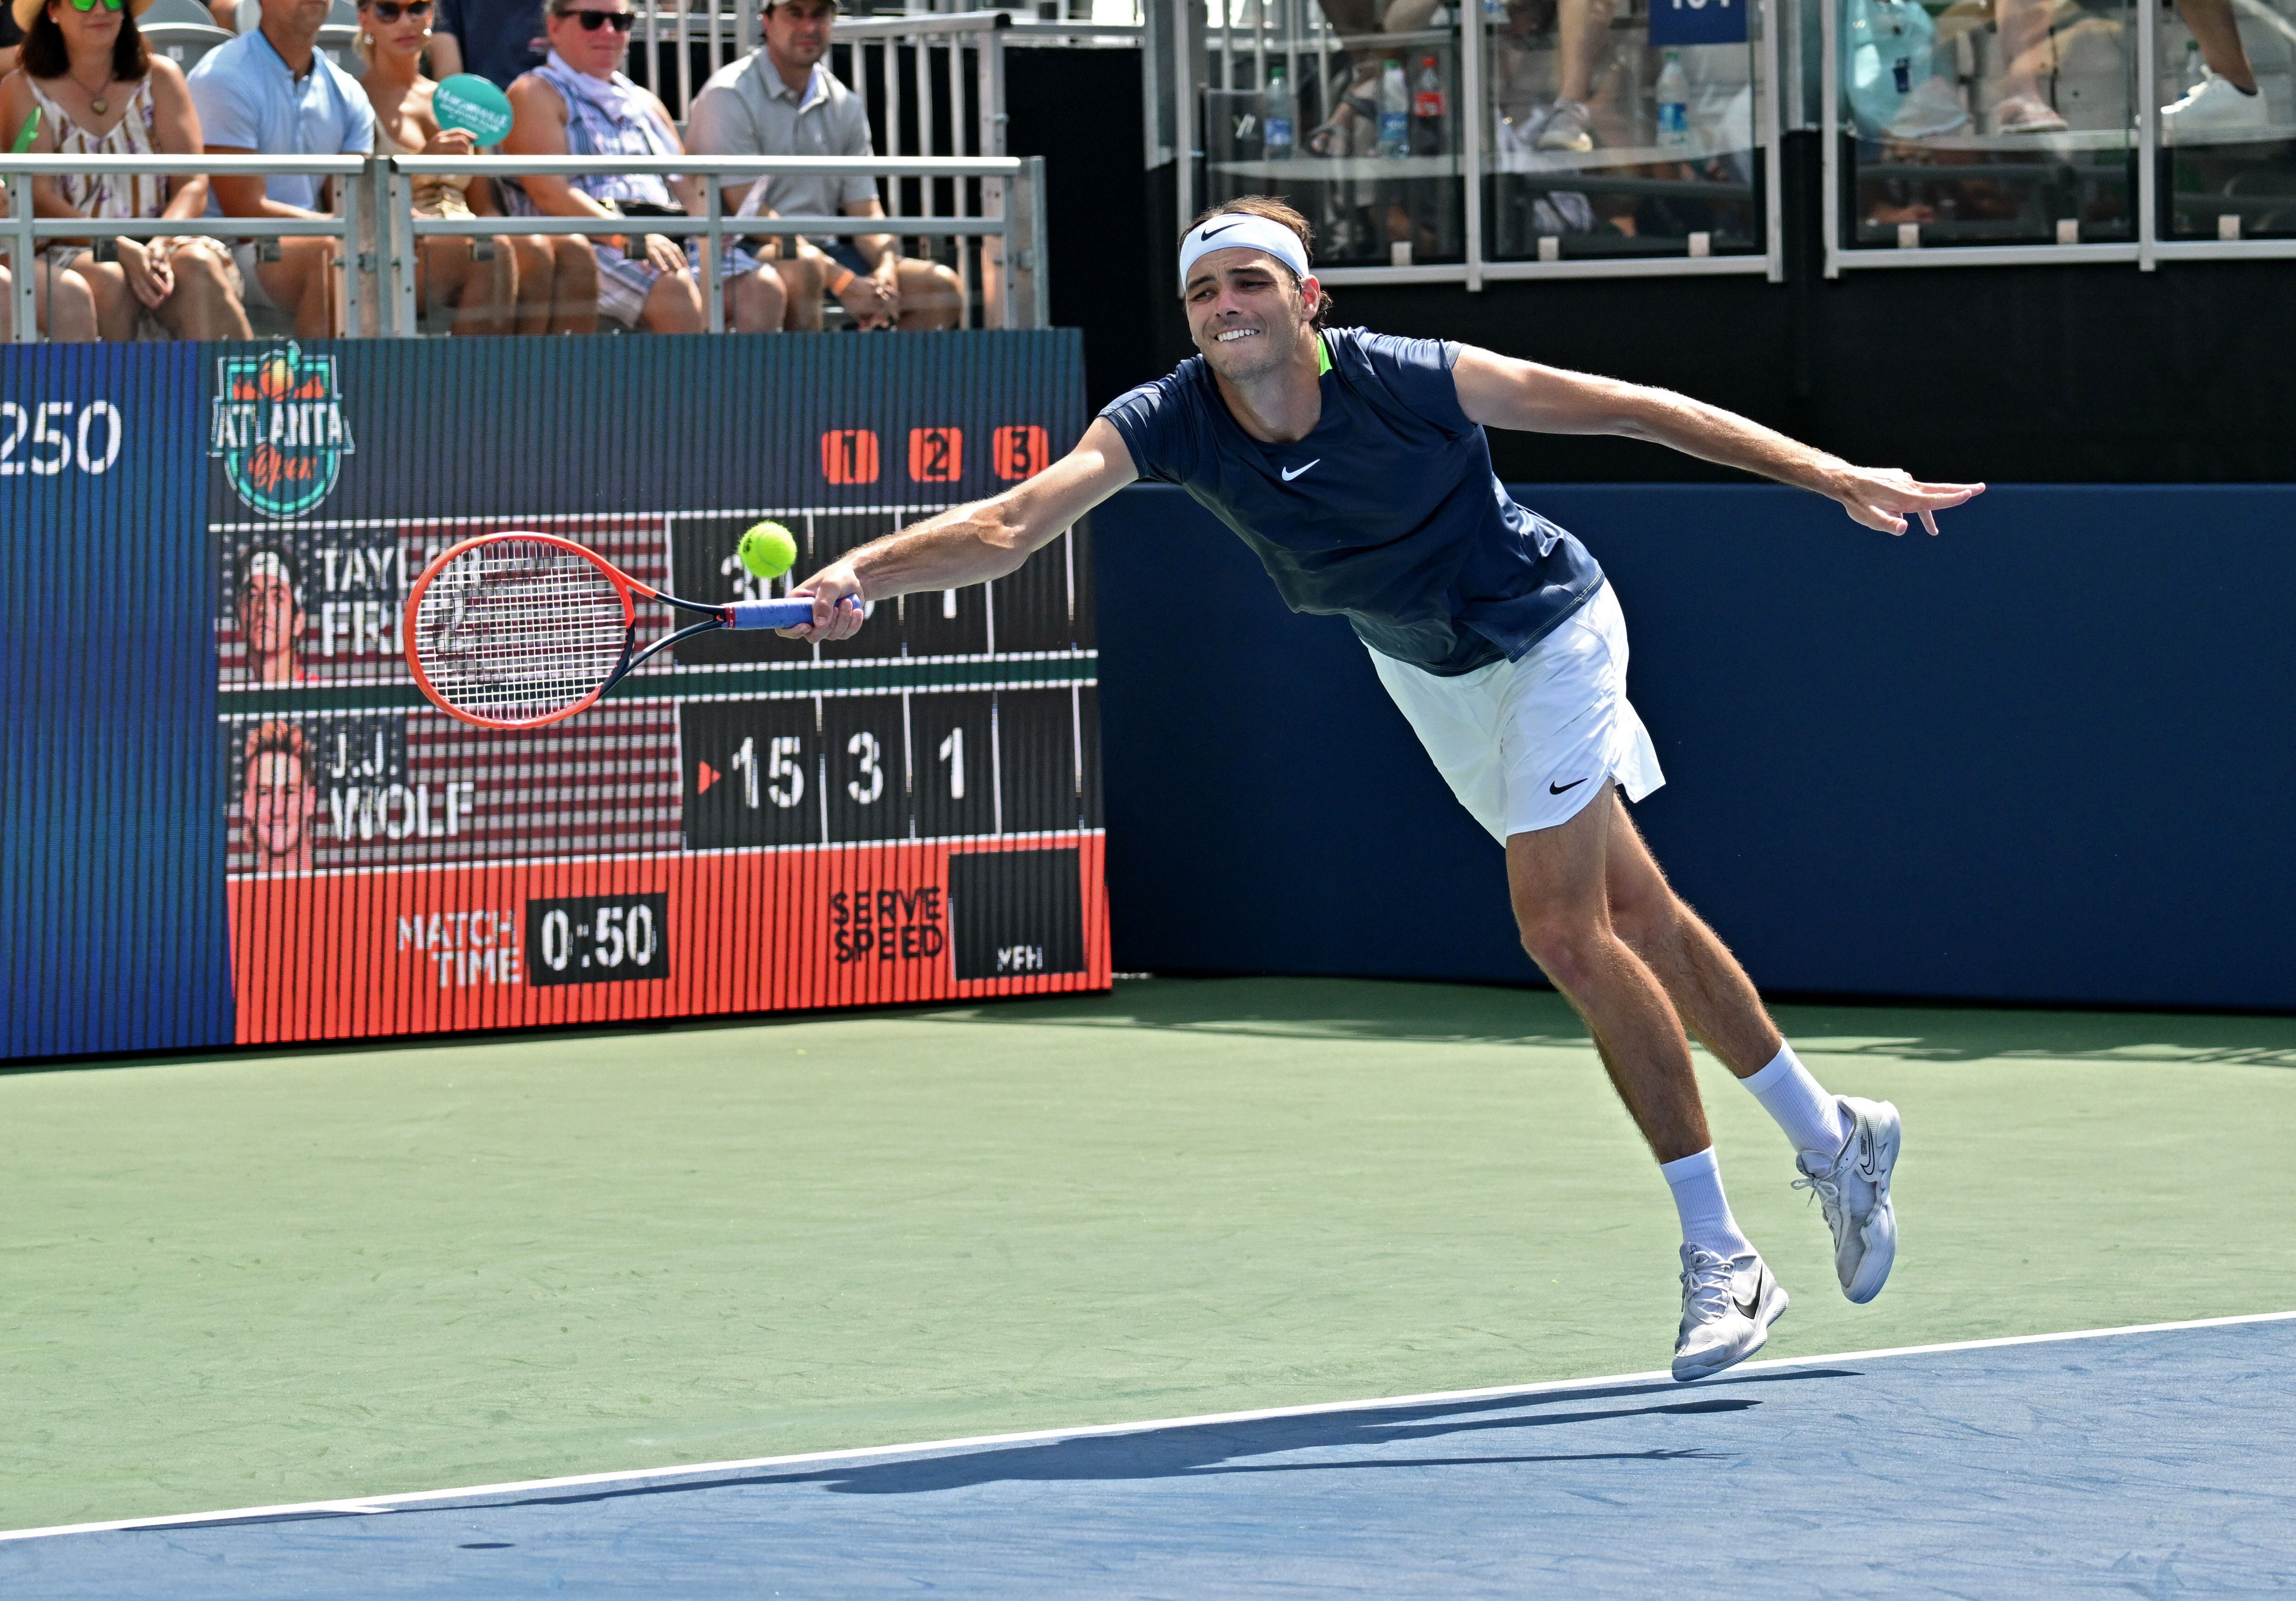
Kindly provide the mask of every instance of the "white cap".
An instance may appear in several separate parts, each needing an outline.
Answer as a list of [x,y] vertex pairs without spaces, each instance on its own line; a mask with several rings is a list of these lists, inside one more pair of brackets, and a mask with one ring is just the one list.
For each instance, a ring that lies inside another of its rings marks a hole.
[[1221,212],[1208,218],[1184,238],[1180,250],[1179,267],[1182,291],[1185,291],[1189,272],[1199,259],[1212,251],[1234,248],[1261,250],[1282,262],[1300,279],[1313,275],[1308,256],[1296,234],[1281,223],[1248,212]]

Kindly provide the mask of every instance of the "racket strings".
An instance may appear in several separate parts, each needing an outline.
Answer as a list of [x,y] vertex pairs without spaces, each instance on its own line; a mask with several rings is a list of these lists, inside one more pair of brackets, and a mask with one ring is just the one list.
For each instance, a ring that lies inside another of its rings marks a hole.
[[480,717],[514,722],[544,718],[578,704],[610,678],[624,659],[630,618],[621,591],[602,568],[585,555],[545,542],[512,539],[490,541],[455,559],[434,577],[418,609],[415,629],[416,654],[437,694],[457,709]]

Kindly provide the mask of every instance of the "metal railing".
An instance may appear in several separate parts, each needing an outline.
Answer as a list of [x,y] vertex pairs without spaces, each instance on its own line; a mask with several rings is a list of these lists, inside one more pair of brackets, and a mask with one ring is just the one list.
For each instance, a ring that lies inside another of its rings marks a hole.
[[[1143,33],[1136,8],[1127,8],[1128,21],[1038,19],[1031,11],[992,8],[946,12],[885,12],[840,18],[833,32],[829,68],[868,103],[870,81],[893,85],[888,98],[887,149],[905,149],[900,135],[924,139],[910,153],[932,154],[1003,153],[985,144],[972,149],[932,149],[936,119],[929,112],[914,122],[898,122],[894,108],[901,103],[900,74],[887,66],[905,49],[933,58],[914,62],[921,96],[939,95],[942,105],[961,104],[961,96],[950,93],[970,67],[982,80],[981,103],[1002,114],[1001,75],[988,62],[969,63],[959,58],[968,53],[1021,47],[1137,46]],[[631,76],[657,94],[683,124],[694,95],[711,73],[758,47],[757,8],[721,10],[709,0],[701,10],[657,6],[638,9],[629,65]],[[950,120],[963,144],[962,118]],[[929,77],[941,80],[929,88],[922,86]]]
[[[730,238],[874,234],[975,242],[985,324],[1009,329],[1050,325],[1042,158],[609,157],[107,157],[0,155],[11,207],[0,239],[12,264],[34,261],[45,244],[58,241],[203,236],[226,241],[285,237],[337,239],[343,328],[388,337],[416,337],[422,330],[416,277],[421,239],[531,235],[608,237],[643,233],[702,240],[701,275],[712,333],[726,329],[718,268]],[[125,175],[309,175],[335,180],[333,213],[312,218],[104,218],[34,216],[34,178],[104,173]],[[418,176],[576,176],[586,173],[685,175],[706,179],[706,210],[690,217],[419,217],[413,210],[413,180]],[[725,209],[725,179],[846,176],[978,183],[983,206],[967,215],[810,216],[753,217]],[[11,286],[15,341],[36,342],[33,273],[17,269]]]
[[[354,240],[358,199],[369,171],[369,159],[356,156],[308,157],[225,156],[74,157],[10,154],[0,157],[0,173],[7,178],[10,211],[0,234],[10,261],[12,333],[15,342],[37,342],[39,336],[35,319],[35,263],[47,242],[207,235],[226,240],[325,237],[348,242]],[[35,217],[33,178],[103,173],[128,176],[308,176],[332,179],[346,187],[350,205],[339,204],[335,215],[309,218],[152,218],[111,219]],[[358,327],[362,313],[361,285],[354,274],[345,286],[344,308],[350,326]]]

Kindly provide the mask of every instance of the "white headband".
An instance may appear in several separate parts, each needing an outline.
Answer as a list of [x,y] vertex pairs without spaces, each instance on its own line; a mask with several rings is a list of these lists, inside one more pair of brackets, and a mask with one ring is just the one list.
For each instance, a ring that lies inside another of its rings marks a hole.
[[1212,251],[1234,248],[1257,249],[1275,257],[1301,279],[1312,275],[1306,250],[1291,229],[1274,220],[1250,213],[1225,212],[1214,215],[1184,238],[1180,250],[1179,266],[1182,290],[1185,294],[1190,271],[1198,259]]

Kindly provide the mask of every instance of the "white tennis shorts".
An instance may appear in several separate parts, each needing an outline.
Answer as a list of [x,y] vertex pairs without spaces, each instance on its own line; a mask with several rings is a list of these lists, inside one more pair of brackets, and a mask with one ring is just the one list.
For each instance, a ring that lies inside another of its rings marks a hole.
[[1591,598],[1519,661],[1496,662],[1462,676],[1442,677],[1372,652],[1377,674],[1463,806],[1496,839],[1561,825],[1615,784],[1637,802],[1665,782],[1652,740],[1625,694],[1628,649],[1624,617],[1607,579]]

